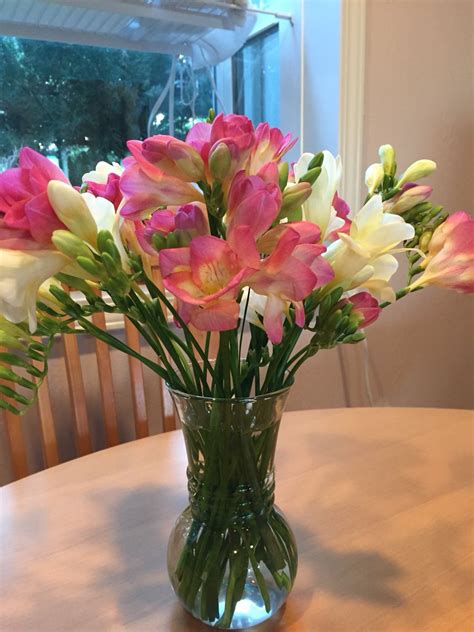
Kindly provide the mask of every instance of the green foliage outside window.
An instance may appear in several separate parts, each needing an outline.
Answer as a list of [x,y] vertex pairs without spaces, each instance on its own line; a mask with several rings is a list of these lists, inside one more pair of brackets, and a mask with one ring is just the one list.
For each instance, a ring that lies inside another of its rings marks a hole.
[[[172,58],[163,54],[65,44],[8,37],[1,37],[0,43],[0,171],[15,164],[19,147],[28,145],[49,156],[55,156],[74,184],[79,184],[83,173],[93,168],[99,160],[120,161],[127,153],[125,142],[129,138],[142,139],[147,136],[147,124],[150,111],[168,81]],[[174,127],[174,134],[182,139],[193,123],[191,108],[188,104],[192,97],[192,80],[186,60],[179,59],[175,85],[176,89]],[[212,102],[212,91],[206,70],[194,74],[194,83],[197,89],[195,108],[196,120],[205,119]],[[168,101],[166,98],[154,123],[152,133],[168,133]],[[181,85],[180,78],[183,74],[189,79]]]

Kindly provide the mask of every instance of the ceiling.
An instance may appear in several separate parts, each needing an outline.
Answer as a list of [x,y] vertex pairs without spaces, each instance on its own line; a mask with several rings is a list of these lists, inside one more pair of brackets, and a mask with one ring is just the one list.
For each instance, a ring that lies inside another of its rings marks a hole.
[[[245,11],[247,0],[223,0],[217,1],[195,0],[0,0],[0,34],[37,39],[118,48],[202,57],[209,63],[217,63],[230,56],[241,46],[252,29],[254,17]],[[237,4],[244,10],[235,8]],[[206,52],[202,55],[203,45]]]

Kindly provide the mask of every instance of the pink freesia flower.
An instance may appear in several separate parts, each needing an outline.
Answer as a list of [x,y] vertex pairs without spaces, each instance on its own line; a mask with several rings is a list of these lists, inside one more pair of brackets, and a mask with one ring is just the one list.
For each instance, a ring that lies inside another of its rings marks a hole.
[[157,167],[165,174],[189,182],[197,182],[204,177],[204,163],[200,155],[190,144],[166,135],[156,135],[142,141],[134,140],[128,141],[127,146],[131,153],[144,171],[153,177],[155,170],[151,167]]
[[425,271],[410,286],[410,290],[427,285],[434,285],[453,289],[462,293],[474,293],[474,219],[464,212],[460,211],[449,216],[447,220],[436,229],[430,243],[427,257],[421,265]]
[[137,222],[136,233],[139,242],[142,248],[149,254],[156,255],[156,251],[152,248],[152,236],[157,233],[165,237],[172,232],[176,233],[179,241],[182,246],[185,239],[189,241],[196,236],[209,234],[209,227],[205,205],[197,203],[195,204],[189,204],[179,207],[174,207],[154,212],[150,219],[143,222]]
[[244,225],[250,227],[255,240],[266,231],[277,217],[281,204],[282,196],[278,185],[273,182],[267,182],[258,176],[246,176],[244,171],[240,171],[234,178],[230,187],[228,195],[227,215],[228,225],[228,235],[230,236],[235,228]]
[[[255,143],[255,131],[252,122],[246,116],[231,114],[225,115],[221,113],[214,120],[212,124],[204,123],[199,123],[193,126],[186,138],[186,142],[197,150],[207,167],[210,153],[221,143],[225,144],[229,150],[231,158],[231,165],[228,176],[229,178],[238,170],[244,167]],[[208,180],[211,176],[207,171]]]
[[259,270],[253,273],[247,281],[247,285],[257,294],[267,296],[264,313],[263,324],[269,338],[273,344],[281,343],[283,332],[283,317],[288,311],[289,303],[293,304],[295,311],[295,324],[303,328],[305,320],[303,301],[315,288],[326,283],[333,275],[330,266],[319,257],[326,248],[320,244],[300,244],[300,234],[289,225],[281,235],[272,253],[262,262]]
[[266,163],[280,160],[284,154],[288,152],[297,142],[297,138],[293,138],[290,133],[284,135],[279,128],[271,128],[268,123],[260,123],[255,130],[255,145],[251,155],[249,173],[255,173]]
[[224,142],[231,149],[231,154],[238,153],[240,160],[248,156],[255,143],[255,131],[252,122],[248,117],[242,115],[228,114],[229,115],[219,114],[214,120],[211,126],[210,141],[211,147],[220,142]]
[[352,314],[359,316],[360,320],[359,325],[360,329],[366,327],[374,322],[378,317],[382,310],[379,306],[378,301],[368,292],[363,291],[352,295],[347,299],[344,299],[339,302],[339,306],[343,306],[350,302],[353,305]]
[[319,227],[311,222],[302,221],[296,222],[278,224],[273,228],[264,234],[258,241],[258,246],[259,252],[266,254],[270,254],[276,246],[283,232],[285,232],[289,227],[299,235],[299,244],[317,244],[320,240],[321,231],[320,231]]
[[187,134],[185,142],[198,151],[205,163],[207,163],[210,149],[211,123],[199,122],[194,125]]
[[30,239],[44,246],[50,244],[52,232],[57,229],[66,228],[57,217],[49,201],[47,194],[47,184],[52,180],[58,180],[69,183],[68,179],[58,167],[47,158],[30,148],[26,147],[20,150],[19,167],[6,170],[0,176],[0,217],[3,217],[3,229],[9,229],[21,231],[18,235],[18,239]]
[[125,200],[120,212],[122,216],[132,219],[140,219],[148,216],[160,206],[181,205],[193,202],[201,202],[203,198],[201,192],[190,183],[175,177],[167,175],[160,169],[149,162],[144,170],[143,164],[136,161],[128,161],[120,181],[120,188]]
[[120,176],[115,173],[108,174],[106,183],[102,183],[98,182],[85,180],[87,187],[87,191],[93,194],[94,196],[104,198],[110,201],[117,210],[123,198],[120,188]]
[[251,268],[243,267],[236,254],[227,242],[212,236],[200,236],[193,239],[188,247],[161,250],[159,254],[160,267],[164,285],[178,300],[178,308],[184,320],[191,323],[200,330],[217,331],[232,329],[236,327],[239,314],[239,306],[235,299],[244,278],[252,272]]
[[258,176],[263,180],[268,183],[273,183],[279,186],[279,172],[278,165],[275,161],[266,163],[258,170],[256,175]]

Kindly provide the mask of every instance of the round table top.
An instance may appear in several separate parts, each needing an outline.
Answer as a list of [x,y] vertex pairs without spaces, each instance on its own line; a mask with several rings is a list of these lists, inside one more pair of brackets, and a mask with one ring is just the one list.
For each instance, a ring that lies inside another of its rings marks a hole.
[[[382,408],[376,409],[343,409],[291,412],[284,415],[277,454],[277,500],[295,531],[301,560],[295,586],[284,608],[272,619],[251,630],[271,632],[467,632],[472,629],[473,507],[472,412],[458,410]],[[4,487],[1,491],[2,515],[1,630],[47,632],[124,630],[170,632],[205,631],[210,629],[187,615],[175,599],[166,574],[166,542],[175,518],[186,504],[185,451],[180,431],[128,443],[54,467]]]

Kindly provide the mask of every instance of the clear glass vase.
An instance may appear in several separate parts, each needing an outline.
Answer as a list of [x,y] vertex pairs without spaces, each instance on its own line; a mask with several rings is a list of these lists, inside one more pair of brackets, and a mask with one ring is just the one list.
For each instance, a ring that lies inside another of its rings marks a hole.
[[294,536],[284,516],[274,503],[274,456],[281,417],[288,393],[287,389],[268,395],[245,399],[215,399],[188,395],[170,390],[183,428],[188,460],[189,505],[180,515],[170,536],[168,548],[168,571],[174,591],[185,608],[196,618],[211,626],[227,629],[239,629],[257,624],[271,617],[284,602],[293,585],[297,568],[297,552]]

